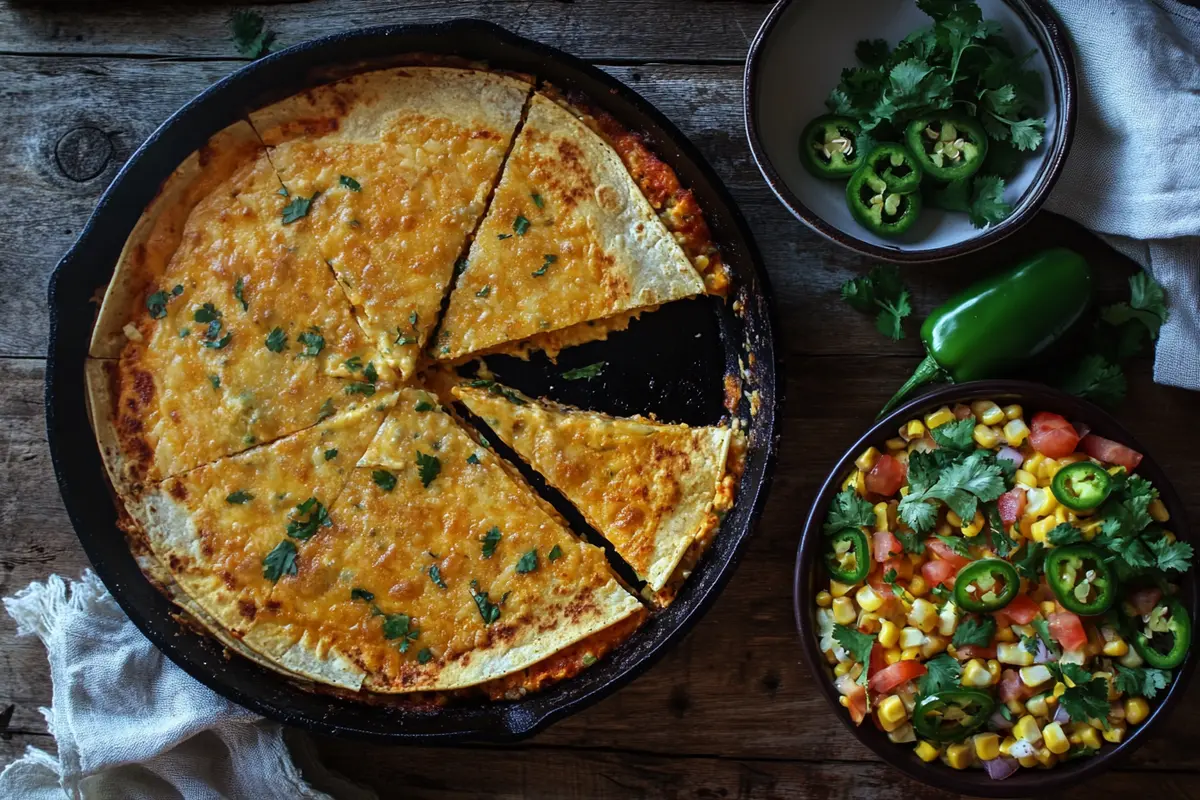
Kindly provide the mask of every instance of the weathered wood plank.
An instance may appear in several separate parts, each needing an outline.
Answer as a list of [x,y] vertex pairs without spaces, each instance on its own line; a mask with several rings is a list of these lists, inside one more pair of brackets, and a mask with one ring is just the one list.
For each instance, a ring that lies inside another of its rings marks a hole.
[[[765,0],[607,0],[603,2],[573,2],[569,0],[461,0],[396,3],[385,0],[360,0],[352,4],[326,0],[315,2],[247,6],[258,10],[278,36],[274,50],[334,32],[371,25],[433,23],[461,17],[488,20],[519,34],[589,59],[716,61],[744,59],[748,45],[771,4]],[[225,58],[239,57],[230,35],[228,4],[156,3],[151,10],[137,4],[39,3],[16,2],[0,7],[0,52]]]
[[[0,356],[43,355],[48,328],[44,290],[54,264],[71,245],[102,192],[131,153],[159,123],[191,97],[238,65],[234,62],[154,62],[124,59],[0,57],[0,128],[15,132],[12,146],[0,150],[0,173],[6,176],[7,202],[0,206],[0,251],[5,253],[6,304],[0,320]],[[767,190],[749,156],[742,131],[740,87],[741,71],[737,66],[648,65],[636,67],[611,67],[610,71],[656,104],[692,138],[728,183],[753,230],[774,285],[783,326],[783,348],[790,353],[916,353],[912,341],[894,344],[880,338],[869,318],[848,313],[838,299],[838,287],[848,277],[871,266],[869,260],[828,243],[792,217]],[[973,256],[913,270],[914,303],[918,316],[987,269],[1051,242],[1076,246],[1101,267],[1098,276],[1101,294],[1111,297],[1122,291],[1129,264],[1077,227],[1054,217],[1042,217],[1001,247]]]
[[[913,363],[906,357],[800,357],[790,362],[784,446],[768,509],[734,579],[697,629],[643,677],[599,705],[552,728],[533,740],[540,744],[579,747],[633,748],[658,753],[819,760],[834,752],[847,759],[873,759],[843,728],[811,685],[812,678],[801,665],[791,613],[791,572],[801,517],[829,467],[870,421],[875,411]],[[39,360],[0,360],[0,382],[11,390],[0,400],[0,453],[6,454],[0,472],[1,592],[8,594],[53,572],[76,576],[86,563],[60,503],[44,448]],[[1175,478],[1193,519],[1200,518],[1200,464],[1192,441],[1178,435],[1178,421],[1200,415],[1200,395],[1152,385],[1147,365],[1141,363],[1131,375],[1132,394],[1121,415]],[[41,644],[31,637],[14,638],[11,620],[0,620],[0,708],[16,702],[13,729],[45,731],[37,706],[48,704],[50,688]],[[1185,703],[1134,760],[1141,767],[1200,769],[1200,730],[1189,721],[1200,711],[1200,687],[1194,686]]]

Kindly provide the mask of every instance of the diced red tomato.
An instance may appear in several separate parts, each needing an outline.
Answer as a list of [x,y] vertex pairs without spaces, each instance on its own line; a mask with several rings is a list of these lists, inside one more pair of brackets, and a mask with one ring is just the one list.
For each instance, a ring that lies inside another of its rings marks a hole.
[[884,694],[905,683],[921,676],[927,672],[926,666],[917,661],[911,660],[897,662],[884,668],[877,672],[873,672],[869,680],[869,688],[874,692]]
[[1087,635],[1080,617],[1070,611],[1063,611],[1050,614],[1048,619],[1051,636],[1066,650],[1080,650],[1087,642]]
[[913,574],[913,569],[912,562],[907,558],[901,555],[890,559],[883,563],[881,570],[883,574],[887,574],[888,571],[895,570],[897,579],[903,581],[907,581],[911,579]]
[[884,496],[892,496],[901,488],[906,477],[906,467],[902,462],[890,455],[885,454],[880,457],[873,468],[865,477],[865,485],[868,492]]
[[1162,598],[1163,594],[1161,590],[1156,587],[1147,587],[1138,589],[1130,593],[1127,599],[1130,605],[1137,615],[1145,615],[1150,613]]
[[949,588],[953,588],[956,574],[960,568],[945,559],[932,559],[921,565],[922,576],[931,587],[944,584]]
[[1025,489],[1021,486],[1017,486],[1005,493],[998,498],[998,508],[1001,520],[1006,525],[1011,525],[1018,521],[1023,514],[1027,504],[1027,497]]
[[972,645],[966,645],[955,650],[960,657],[967,659],[975,658],[988,659],[996,658],[997,653],[997,649],[995,645],[984,646]]
[[1035,450],[1050,458],[1062,458],[1074,452],[1080,438],[1073,426],[1061,415],[1041,411],[1032,416],[1030,440]]
[[1016,597],[1005,607],[996,614],[1006,617],[1016,624],[1027,625],[1036,617],[1040,610],[1036,602],[1029,595],[1021,594]]
[[1021,700],[1028,696],[1032,696],[1033,690],[1026,686],[1016,669],[1005,669],[1001,674],[1001,680],[999,684],[999,696],[1004,703],[1013,700]]
[[868,676],[873,676],[887,667],[885,648],[877,642],[872,647],[869,661],[868,672]]
[[873,556],[876,561],[881,562],[887,561],[895,554],[900,554],[903,550],[901,543],[893,534],[887,531],[877,531],[872,534],[872,544]]
[[1144,458],[1142,454],[1126,446],[1111,440],[1090,433],[1079,442],[1080,448],[1089,456],[1105,463],[1122,466],[1129,472],[1133,472]]
[[948,545],[937,539],[930,539],[927,543],[928,549],[942,559],[951,563],[954,567],[956,571],[971,562],[970,559],[962,556],[957,553]]
[[856,725],[861,723],[867,714],[867,698],[865,688],[857,683],[848,674],[840,677],[835,681],[835,686],[841,695],[847,697],[848,703],[847,707],[852,720]]

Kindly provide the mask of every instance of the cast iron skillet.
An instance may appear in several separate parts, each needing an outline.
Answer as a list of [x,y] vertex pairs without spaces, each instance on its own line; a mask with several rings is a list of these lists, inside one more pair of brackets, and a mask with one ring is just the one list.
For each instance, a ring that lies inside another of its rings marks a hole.
[[[775,380],[781,367],[773,344],[775,323],[767,278],[746,225],[717,175],[675,126],[637,94],[598,69],[568,55],[481,21],[460,20],[435,25],[383,26],[342,33],[300,44],[247,66],[209,88],[165,122],[126,163],[49,282],[51,339],[46,378],[46,406],[49,443],[57,479],[70,519],[95,569],[122,608],[155,645],[187,672],[217,692],[270,718],[324,732],[393,741],[516,740],[595,702],[644,671],[698,621],[728,579],[763,506],[774,465],[780,397]],[[761,408],[750,424],[751,445],[737,500],[714,542],[672,606],[655,615],[624,644],[581,675],[516,702],[465,701],[434,711],[356,702],[311,690],[240,657],[227,658],[218,642],[175,620],[176,608],[143,577],[115,524],[116,514],[85,411],[83,367],[95,310],[93,294],[108,282],[125,238],[168,174],[212,134],[253,110],[312,86],[367,69],[385,67],[414,52],[485,60],[490,67],[531,73],[564,89],[580,91],[631,129],[645,133],[652,148],[698,196],[721,251],[733,271],[744,311],[734,316],[728,304],[705,298],[670,304],[612,339],[566,352],[555,369],[543,359],[526,364],[497,360],[491,365],[503,379],[532,394],[550,391],[558,399],[616,413],[653,412],[668,420],[710,424],[720,419],[723,374],[753,353],[752,386],[760,393]],[[561,370],[597,360],[596,353],[610,362],[602,380],[565,383],[555,379]]]
[[[868,721],[856,727],[840,704],[825,659],[819,650],[814,601],[818,581],[825,575],[822,565],[822,527],[831,501],[861,450],[892,437],[902,423],[942,406],[979,399],[1021,404],[1028,415],[1043,410],[1061,414],[1069,420],[1088,424],[1093,432],[1136,449],[1146,455],[1136,471],[1154,483],[1171,515],[1170,528],[1183,538],[1191,539],[1183,502],[1156,461],[1121,422],[1092,403],[1041,384],[1015,380],[984,380],[940,387],[910,401],[872,425],[841,458],[817,494],[804,529],[797,556],[794,580],[794,611],[809,672],[843,724],[880,758],[912,777],[934,787],[972,796],[997,797],[1021,797],[1074,787],[1117,764],[1148,740],[1150,733],[1167,715],[1171,706],[1183,697],[1197,659],[1193,644],[1166,693],[1153,700],[1149,717],[1141,725],[1129,727],[1127,738],[1117,746],[1106,743],[1097,755],[1055,765],[1049,769],[1022,769],[1004,781],[991,780],[983,769],[956,771],[938,762],[926,764],[917,758],[911,745],[895,745]],[[1180,583],[1180,598],[1196,621],[1200,603],[1200,592],[1192,570]]]

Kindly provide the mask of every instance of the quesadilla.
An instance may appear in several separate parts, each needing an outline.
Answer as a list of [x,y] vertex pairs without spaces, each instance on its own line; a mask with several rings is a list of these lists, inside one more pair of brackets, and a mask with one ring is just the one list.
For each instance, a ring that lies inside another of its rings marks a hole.
[[637,573],[657,601],[667,603],[674,594],[669,590],[683,577],[718,526],[720,515],[732,505],[734,476],[727,469],[732,433],[728,427],[691,427],[680,424],[665,424],[643,418],[618,418],[533,399],[491,381],[481,380],[454,388],[453,394],[553,487],[564,495]]
[[642,606],[613,578],[602,550],[578,540],[539,498],[489,450],[470,436],[421,389],[405,389],[330,512],[331,525],[299,545],[294,574],[281,575],[268,604],[244,642],[292,671],[348,688],[392,693],[460,689],[517,672],[639,613]]
[[301,224],[312,232],[324,260],[332,267],[354,305],[361,311],[363,326],[379,352],[406,376],[415,372],[416,360],[434,326],[457,261],[483,212],[532,86],[509,77],[480,71],[429,67],[409,67],[367,73],[316,88],[249,115],[271,152],[272,161],[292,196],[310,199],[313,205]]
[[126,503],[135,524],[132,531],[191,601],[234,636],[245,635],[266,605],[276,578],[292,569],[297,545],[328,526],[328,511],[382,422],[386,412],[369,408],[338,415],[316,426],[266,445],[217,461],[151,487],[140,497]]
[[532,337],[615,316],[627,324],[628,314],[704,292],[704,282],[630,176],[617,153],[605,141],[563,107],[535,93],[485,217],[473,241],[462,273],[457,280],[432,355],[449,362]]
[[[99,371],[88,371],[92,407],[110,408],[112,415],[98,419],[97,436],[115,488],[128,495],[165,478],[313,425],[338,411],[370,403],[376,391],[383,388],[390,370],[375,358],[340,288],[305,236],[293,227],[295,203],[280,194],[282,188],[261,146],[248,154],[240,141],[235,146],[247,158],[191,209],[175,250],[165,265],[161,264],[166,247],[128,246],[109,288],[97,327],[96,352],[111,353],[114,342],[106,332],[121,330],[124,340],[117,369],[99,381]],[[177,213],[161,208],[156,233],[174,229]],[[168,188],[167,196],[186,197],[191,193]]]

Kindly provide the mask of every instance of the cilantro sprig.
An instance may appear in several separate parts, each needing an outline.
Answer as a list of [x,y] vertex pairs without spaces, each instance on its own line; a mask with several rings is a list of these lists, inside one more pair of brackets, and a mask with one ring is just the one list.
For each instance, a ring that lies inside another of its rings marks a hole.
[[862,313],[876,313],[876,326],[879,331],[894,340],[905,338],[902,321],[912,313],[910,294],[901,281],[898,268],[889,264],[873,267],[868,274],[848,280],[841,287],[841,297],[854,309]]
[[867,685],[871,651],[876,641],[874,636],[862,633],[853,628],[839,624],[834,624],[833,637],[850,655],[853,659],[863,667],[857,681],[860,685]]

